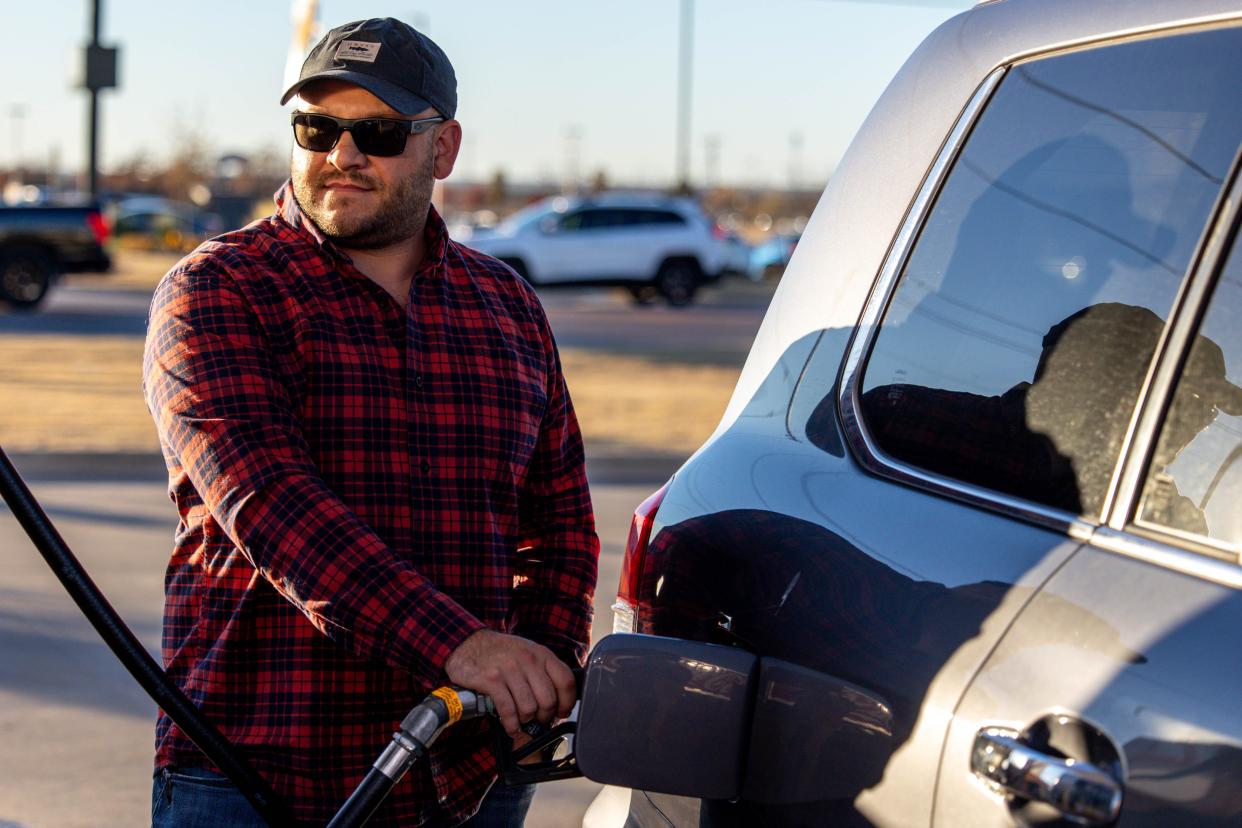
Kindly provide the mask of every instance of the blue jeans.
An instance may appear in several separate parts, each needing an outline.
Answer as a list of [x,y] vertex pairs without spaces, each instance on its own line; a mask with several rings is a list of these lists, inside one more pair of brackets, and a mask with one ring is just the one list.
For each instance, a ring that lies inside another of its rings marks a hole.
[[464,822],[459,824],[460,828],[522,828],[536,790],[534,784],[509,786],[498,780],[489,791],[476,814]]
[[[155,774],[152,797],[152,828],[268,828],[243,795],[222,775],[202,769],[180,769],[175,771],[159,770]],[[476,814],[465,822],[456,824],[462,828],[521,828],[534,795],[534,785],[508,787],[498,781],[488,793]]]

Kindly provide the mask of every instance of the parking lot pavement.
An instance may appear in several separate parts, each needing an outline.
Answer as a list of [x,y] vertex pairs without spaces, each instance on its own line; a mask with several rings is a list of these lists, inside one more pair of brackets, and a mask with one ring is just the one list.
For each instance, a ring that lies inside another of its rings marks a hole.
[[[6,551],[6,567],[0,571],[0,775],[0,828],[39,826],[133,826],[148,821],[154,708],[77,611],[6,509],[0,504],[0,548]],[[88,571],[151,652],[158,648],[163,572],[175,522],[164,489],[162,460],[148,451],[17,455],[13,458]],[[557,336],[568,353],[611,354],[739,366],[773,288],[738,283],[704,291],[699,304],[687,309],[635,308],[619,292],[603,290],[546,291],[543,296]],[[666,445],[648,450],[600,439],[587,462],[602,548],[594,634],[597,639],[611,631],[611,610],[632,509],[672,474],[683,456]],[[108,277],[66,281],[37,314],[0,313],[0,338],[71,337],[98,350],[102,338],[137,340],[144,333],[151,275],[125,273],[115,282]],[[578,826],[599,785],[580,779],[547,784],[539,789],[527,824],[541,828]],[[151,259],[151,273],[164,265]]]
[[[145,824],[149,816],[154,707],[106,648],[74,606],[6,508],[0,505],[0,548],[6,551],[6,565],[0,573],[0,740],[0,826],[7,828],[42,826],[107,828]],[[89,456],[84,458],[27,456],[14,461],[68,543],[104,593],[151,653],[158,647],[162,598],[162,575],[176,520],[165,494],[159,458]],[[637,462],[620,468],[620,475],[603,462],[591,471],[602,551],[594,633],[597,638],[611,631],[611,611],[631,509],[665,479],[667,462],[654,464],[644,477]],[[528,824],[542,828],[576,827],[599,786],[583,779],[546,784],[537,794]]]

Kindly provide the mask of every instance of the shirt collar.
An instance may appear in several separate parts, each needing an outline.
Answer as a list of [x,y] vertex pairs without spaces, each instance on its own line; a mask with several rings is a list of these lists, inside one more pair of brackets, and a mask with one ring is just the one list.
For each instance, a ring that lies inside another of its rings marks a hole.
[[[348,260],[348,256],[337,245],[324,235],[320,228],[302,211],[294,195],[291,182],[288,178],[273,195],[279,218],[299,233],[306,235],[329,254]],[[448,250],[449,236],[446,225],[434,206],[430,204],[424,231],[425,251],[423,261],[416,272],[418,276],[440,272]]]

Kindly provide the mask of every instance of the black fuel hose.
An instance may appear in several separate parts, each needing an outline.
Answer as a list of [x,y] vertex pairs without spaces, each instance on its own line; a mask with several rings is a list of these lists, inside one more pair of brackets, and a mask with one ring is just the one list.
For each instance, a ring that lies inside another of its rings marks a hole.
[[24,482],[4,451],[0,447],[0,493],[34,544],[63,586],[112,651],[143,689],[202,752],[238,789],[267,823],[275,828],[297,825],[286,804],[280,800],[265,779],[261,777],[171,680],[151,657],[99,590],[57,531]]

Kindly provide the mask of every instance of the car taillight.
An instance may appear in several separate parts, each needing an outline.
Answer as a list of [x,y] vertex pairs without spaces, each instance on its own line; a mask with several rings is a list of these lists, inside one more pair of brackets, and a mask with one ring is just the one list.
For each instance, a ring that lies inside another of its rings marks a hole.
[[93,234],[98,244],[103,245],[107,242],[110,231],[107,221],[100,212],[96,211],[87,212],[86,219],[86,223]]
[[636,632],[641,603],[639,591],[643,560],[647,552],[654,524],[655,516],[672,481],[670,480],[641,503],[634,512],[624,554],[616,603],[612,607],[614,614],[614,632]]

